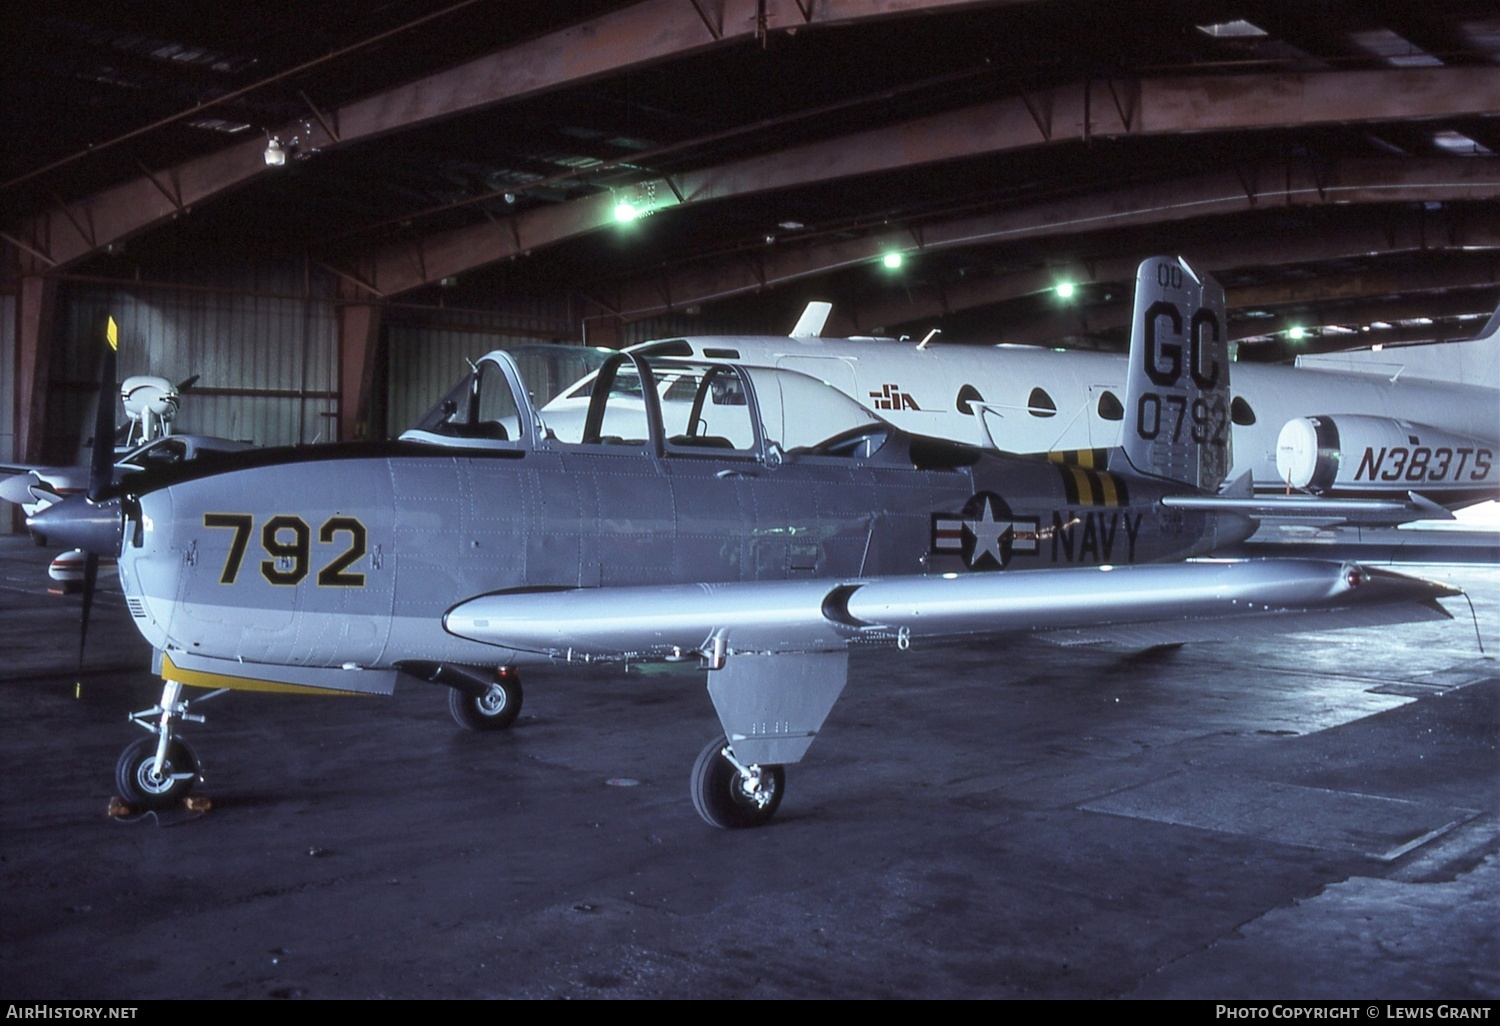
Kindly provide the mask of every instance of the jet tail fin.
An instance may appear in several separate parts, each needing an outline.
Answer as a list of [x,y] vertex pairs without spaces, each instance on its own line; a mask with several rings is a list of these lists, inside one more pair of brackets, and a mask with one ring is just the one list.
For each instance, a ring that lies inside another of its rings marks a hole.
[[813,338],[820,337],[831,311],[831,302],[813,301],[808,304],[788,337],[797,338]]
[[1128,462],[1139,472],[1211,492],[1217,491],[1231,467],[1229,367],[1223,287],[1209,275],[1198,276],[1180,257],[1152,257],[1138,267],[1126,392],[1123,448]]
[[1497,308],[1476,337],[1472,341],[1478,342],[1493,339],[1500,335],[1500,308]]

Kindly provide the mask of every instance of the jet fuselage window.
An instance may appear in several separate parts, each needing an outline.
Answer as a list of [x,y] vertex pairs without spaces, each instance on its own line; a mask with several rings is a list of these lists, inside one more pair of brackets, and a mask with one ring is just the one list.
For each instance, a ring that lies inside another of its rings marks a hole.
[[1235,396],[1232,400],[1230,410],[1232,423],[1239,426],[1250,426],[1256,423],[1256,416],[1252,408],[1246,400],[1239,396]]
[[684,339],[673,339],[644,345],[635,351],[643,356],[656,357],[693,357],[693,350],[691,344]]
[[1034,387],[1027,400],[1028,413],[1037,417],[1050,417],[1055,415],[1057,411],[1056,403],[1048,393],[1040,387]]
[[1097,411],[1100,418],[1107,421],[1122,421],[1124,416],[1124,408],[1117,396],[1111,391],[1106,390],[1101,393],[1097,406]]

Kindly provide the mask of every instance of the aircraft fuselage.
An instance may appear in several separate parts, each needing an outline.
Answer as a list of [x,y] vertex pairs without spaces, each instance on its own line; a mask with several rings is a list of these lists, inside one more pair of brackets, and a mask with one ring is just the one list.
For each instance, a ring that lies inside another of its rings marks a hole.
[[920,439],[881,426],[874,454],[797,452],[773,460],[709,449],[658,455],[646,447],[548,446],[457,455],[401,442],[370,455],[345,450],[252,453],[199,477],[188,467],[169,485],[139,493],[140,527],[125,543],[119,571],[137,625],[156,648],[256,663],[375,667],[414,657],[493,665],[525,657],[448,634],[442,616],[457,600],[499,591],[977,572],[1055,566],[1168,561],[1206,552],[1230,535],[1250,533],[1249,521],[1163,509],[1157,500],[1173,486],[1114,473]]

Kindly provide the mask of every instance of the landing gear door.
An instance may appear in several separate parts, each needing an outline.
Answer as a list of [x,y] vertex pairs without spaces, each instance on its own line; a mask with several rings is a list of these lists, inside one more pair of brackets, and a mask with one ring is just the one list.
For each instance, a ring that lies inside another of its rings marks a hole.
[[708,673],[708,688],[735,757],[745,764],[781,765],[800,761],[843,689],[847,679],[848,653],[843,651],[784,654],[738,653],[730,655],[722,668]]

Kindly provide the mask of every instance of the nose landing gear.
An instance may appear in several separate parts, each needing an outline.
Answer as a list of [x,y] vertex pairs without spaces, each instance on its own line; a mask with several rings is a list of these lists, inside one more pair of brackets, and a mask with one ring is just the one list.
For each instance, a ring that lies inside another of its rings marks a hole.
[[130,715],[131,719],[155,736],[138,739],[126,747],[116,764],[115,781],[121,798],[132,807],[145,810],[161,810],[177,804],[201,781],[200,765],[195,754],[186,741],[175,734],[175,725],[181,721],[204,722],[204,716],[187,713],[188,702],[181,698],[182,684],[167,680],[158,706]]

